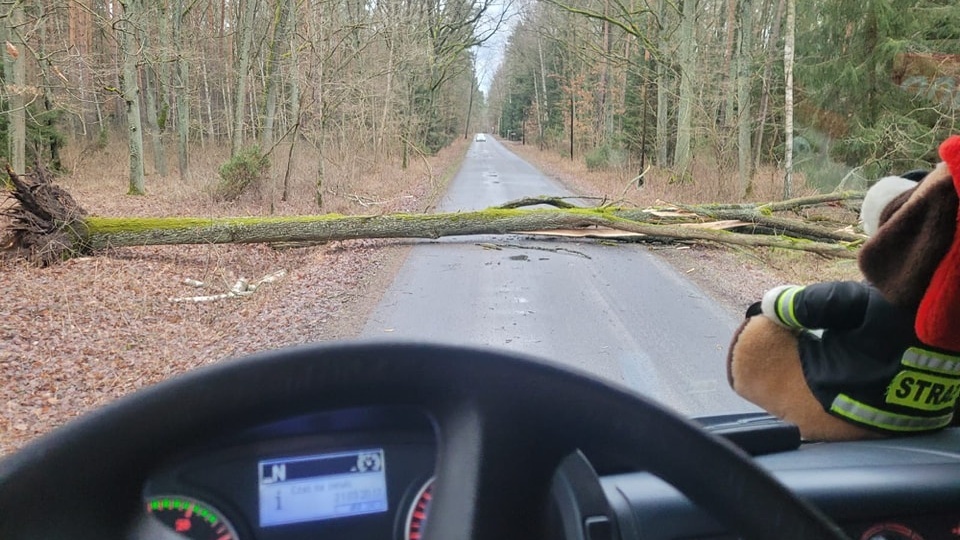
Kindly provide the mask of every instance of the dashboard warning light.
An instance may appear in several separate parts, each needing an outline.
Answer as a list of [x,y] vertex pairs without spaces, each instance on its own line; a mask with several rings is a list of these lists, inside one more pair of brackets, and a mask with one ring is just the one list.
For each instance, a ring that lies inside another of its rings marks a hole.
[[177,532],[185,532],[191,529],[191,523],[189,519],[185,518],[179,518],[175,520],[175,525],[174,527]]

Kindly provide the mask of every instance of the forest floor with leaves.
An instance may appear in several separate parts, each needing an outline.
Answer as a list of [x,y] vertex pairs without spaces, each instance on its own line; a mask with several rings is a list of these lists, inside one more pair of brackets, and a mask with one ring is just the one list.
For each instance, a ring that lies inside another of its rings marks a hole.
[[[199,366],[269,348],[354,336],[403,261],[410,242],[356,240],[311,247],[277,250],[265,245],[216,245],[144,247],[115,249],[45,268],[0,258],[5,293],[0,300],[0,455],[14,451],[23,444],[78,415],[138,389]],[[202,181],[187,185],[171,178],[148,177],[147,197],[124,196],[123,158],[108,151],[74,173],[55,179],[91,214],[106,216],[196,215],[200,216],[261,215],[269,212],[266,195],[251,195],[236,203],[221,203],[204,194]],[[429,209],[458,166],[469,144],[461,140],[428,161],[414,160],[407,172],[366,170],[351,183],[332,181],[324,199],[329,211],[363,214],[400,211],[419,212]],[[240,278],[252,282],[282,270],[286,274],[274,282],[262,284],[249,296],[202,302],[170,300],[227,293]],[[308,179],[292,192],[309,194],[289,203],[274,202],[274,211],[287,215],[316,213]],[[117,170],[89,170],[93,165],[119,163]],[[305,170],[300,177],[315,178]]]
[[[268,348],[355,336],[404,259],[411,242],[358,240],[313,247],[277,250],[265,245],[168,246],[114,249],[46,268],[0,259],[6,294],[0,296],[0,378],[0,455],[16,450],[24,443],[82,413],[131,392],[196,367]],[[284,204],[266,192],[229,204],[213,201],[199,180],[189,184],[150,176],[147,197],[125,197],[123,147],[85,161],[73,160],[74,173],[57,179],[92,214],[107,216],[197,215],[202,216],[263,215],[273,211],[281,214],[316,213],[309,195]],[[804,253],[765,249],[739,249],[698,243],[650,247],[735,314],[773,285],[858,277],[855,264]],[[432,159],[414,161],[405,173],[380,170],[372,164],[329,182],[325,195],[327,212],[368,213],[428,210],[455,171],[469,143],[461,140]],[[650,172],[643,189],[624,188],[631,172],[594,172],[552,154],[512,143],[505,143],[545,172],[577,192],[643,206],[662,201],[704,202],[730,199],[717,184],[672,185]],[[206,302],[170,300],[226,293],[241,278],[252,282],[280,271],[286,272],[279,280],[263,284],[250,296]],[[293,193],[310,193],[315,173],[302,166]],[[776,200],[773,180],[758,186],[757,200]]]

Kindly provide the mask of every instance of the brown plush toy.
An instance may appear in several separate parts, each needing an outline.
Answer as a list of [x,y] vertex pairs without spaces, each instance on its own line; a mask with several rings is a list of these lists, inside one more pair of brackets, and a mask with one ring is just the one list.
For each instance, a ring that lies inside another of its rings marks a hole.
[[845,440],[931,432],[950,425],[960,392],[960,237],[958,219],[960,184],[960,136],[951,137],[940,146],[941,164],[920,179],[912,176],[883,178],[868,191],[860,213],[869,239],[860,251],[859,265],[868,282],[827,282],[804,286],[785,285],[771,290],[747,312],[748,317],[733,338],[727,361],[729,383],[738,394],[774,415],[798,426],[805,440]]

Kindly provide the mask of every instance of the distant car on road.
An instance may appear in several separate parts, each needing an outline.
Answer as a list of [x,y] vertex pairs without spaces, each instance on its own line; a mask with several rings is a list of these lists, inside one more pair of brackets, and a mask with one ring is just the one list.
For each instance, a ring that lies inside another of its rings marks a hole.
[[476,133],[475,141],[479,142],[483,142],[486,141],[486,138],[484,134],[482,133],[478,133],[477,135]]

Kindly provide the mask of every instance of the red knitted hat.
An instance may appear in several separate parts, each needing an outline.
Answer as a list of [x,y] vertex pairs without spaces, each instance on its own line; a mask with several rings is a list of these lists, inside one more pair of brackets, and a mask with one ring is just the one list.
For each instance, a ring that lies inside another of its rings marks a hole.
[[[952,241],[946,254],[940,261],[920,303],[915,324],[915,329],[920,340],[929,345],[953,351],[960,351],[960,211],[954,225]],[[948,166],[955,191],[960,195],[960,136],[952,136],[941,144],[939,151],[941,158]]]

